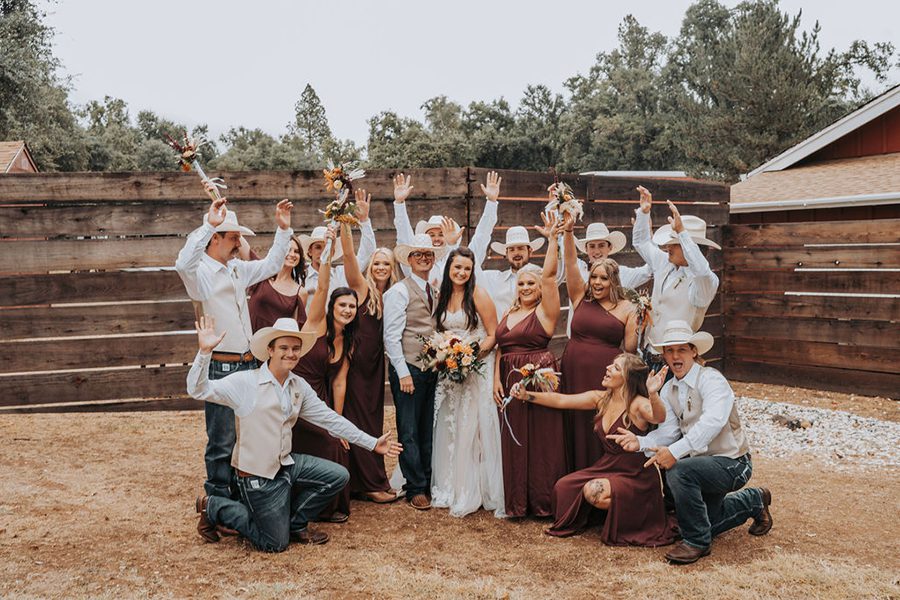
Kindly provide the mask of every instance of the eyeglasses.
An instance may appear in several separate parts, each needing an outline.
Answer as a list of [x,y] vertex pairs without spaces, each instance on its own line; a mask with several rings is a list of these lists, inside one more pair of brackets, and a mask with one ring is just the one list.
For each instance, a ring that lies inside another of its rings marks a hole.
[[434,252],[426,251],[414,251],[409,254],[410,258],[418,260],[419,259],[433,259],[435,255],[434,256]]

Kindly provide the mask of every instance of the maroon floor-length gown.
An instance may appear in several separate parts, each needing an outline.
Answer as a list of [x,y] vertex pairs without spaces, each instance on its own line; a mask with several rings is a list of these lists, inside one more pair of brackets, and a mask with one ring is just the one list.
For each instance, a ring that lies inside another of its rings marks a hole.
[[[322,334],[316,341],[310,351],[301,358],[294,372],[305,380],[322,400],[333,409],[334,405],[331,390],[331,384],[341,367],[342,360],[335,363],[330,363],[326,335]],[[307,454],[335,462],[345,467],[349,467],[349,453],[341,446],[340,441],[325,430],[302,419],[298,419],[292,431],[292,452]],[[320,518],[329,518],[335,511],[350,515],[349,487],[345,487],[321,513]]]
[[[370,313],[364,302],[359,311],[359,326],[355,335],[356,345],[351,361],[347,377],[347,394],[342,415],[363,431],[377,438],[383,434],[385,391],[385,360],[383,338],[383,321]],[[350,477],[349,488],[351,493],[365,493],[391,490],[386,473],[383,456],[351,444],[349,460]]]
[[251,287],[250,298],[248,302],[248,306],[251,322],[251,328],[254,333],[260,329],[272,326],[278,318],[293,318],[296,310],[297,314],[296,320],[301,328],[307,319],[304,305],[296,294],[290,295],[284,295],[274,288],[270,280],[265,280]]
[[[551,499],[555,482],[567,473],[563,411],[513,399],[500,417],[503,476],[506,514],[511,517],[535,516],[539,517],[552,516]],[[558,370],[557,361],[548,348],[551,337],[546,332],[535,310],[510,329],[505,316],[496,330],[496,340],[501,352],[499,371],[505,394],[509,394],[509,389],[523,377],[512,370],[529,363]],[[513,434],[521,446],[514,441]]]
[[[601,420],[597,419],[596,434],[602,445],[603,454],[593,466],[572,473],[559,480],[554,489],[553,501],[555,521],[548,534],[563,537],[583,532],[589,525],[602,521],[601,540],[608,545],[662,546],[673,543],[676,538],[677,527],[673,516],[666,513],[663,498],[661,474],[655,466],[644,468],[646,457],[642,452],[626,452],[615,442],[608,439],[602,428]],[[611,502],[608,510],[598,509],[587,502],[583,495],[583,488],[586,483],[597,478],[609,479],[611,491]],[[621,414],[610,428],[611,433],[625,425]],[[631,423],[627,429],[637,435],[646,434]]]
[[[571,325],[571,335],[561,360],[561,391],[566,394],[574,394],[603,388],[601,384],[606,368],[622,351],[620,347],[625,335],[625,324],[606,310],[597,301],[584,298],[575,310]],[[568,469],[570,473],[593,465],[601,455],[601,444],[594,432],[594,410],[567,410],[565,415],[567,449],[569,462]]]

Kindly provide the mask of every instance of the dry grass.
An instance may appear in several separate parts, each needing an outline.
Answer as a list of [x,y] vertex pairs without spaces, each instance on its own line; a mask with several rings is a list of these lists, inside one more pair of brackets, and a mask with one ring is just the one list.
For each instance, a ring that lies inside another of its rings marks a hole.
[[296,597],[456,597],[501,598],[626,596],[632,598],[797,598],[900,597],[896,540],[900,538],[900,479],[897,472],[838,474],[817,471],[807,463],[758,459],[752,482],[773,489],[775,527],[769,536],[754,539],[742,527],[717,539],[711,556],[690,567],[671,567],[662,560],[664,549],[602,547],[596,532],[564,540],[541,535],[541,521],[502,522],[483,512],[460,520],[441,511],[417,512],[401,503],[385,506],[355,502],[349,523],[325,526],[333,540],[322,547],[293,546],[280,555],[261,554],[234,538],[209,546],[196,535],[193,497],[201,490],[203,437],[202,412],[126,414],[0,415],[0,480],[4,481],[0,505],[0,593],[3,597],[164,598],[213,597],[258,599]]

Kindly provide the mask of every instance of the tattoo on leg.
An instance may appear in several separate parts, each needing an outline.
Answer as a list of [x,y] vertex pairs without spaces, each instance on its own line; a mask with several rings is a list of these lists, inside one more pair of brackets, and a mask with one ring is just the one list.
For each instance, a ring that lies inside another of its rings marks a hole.
[[601,501],[605,491],[605,487],[603,482],[594,480],[589,482],[586,486],[586,496],[590,504],[597,506]]

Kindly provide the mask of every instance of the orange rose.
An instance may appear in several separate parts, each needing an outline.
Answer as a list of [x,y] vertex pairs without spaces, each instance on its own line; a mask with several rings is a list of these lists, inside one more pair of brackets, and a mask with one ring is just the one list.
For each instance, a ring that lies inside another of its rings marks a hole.
[[449,357],[446,361],[447,368],[450,369],[456,369],[458,366],[456,359],[450,358]]

